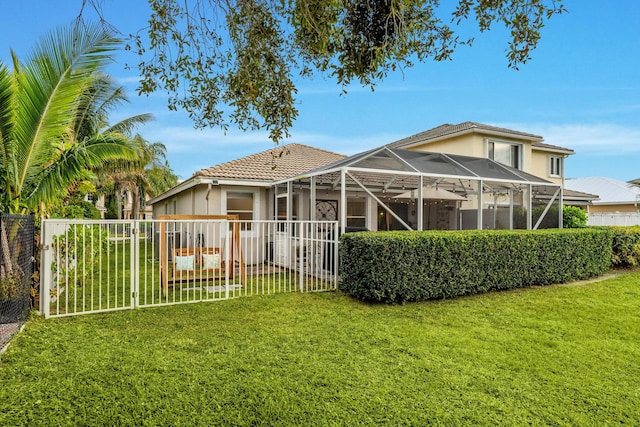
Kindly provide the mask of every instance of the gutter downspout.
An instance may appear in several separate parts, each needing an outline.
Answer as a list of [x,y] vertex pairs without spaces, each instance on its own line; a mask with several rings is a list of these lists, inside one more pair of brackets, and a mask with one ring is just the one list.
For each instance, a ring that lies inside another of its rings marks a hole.
[[206,202],[206,215],[209,215],[209,196],[212,189],[212,183],[210,182],[207,184],[208,186],[205,198]]

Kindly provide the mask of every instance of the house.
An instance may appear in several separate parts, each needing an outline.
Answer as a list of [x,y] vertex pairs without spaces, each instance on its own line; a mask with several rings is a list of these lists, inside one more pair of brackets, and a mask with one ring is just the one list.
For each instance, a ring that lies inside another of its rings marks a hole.
[[[273,219],[281,216],[274,210],[272,183],[345,158],[343,155],[300,144],[288,144],[195,172],[192,177],[180,183],[169,191],[149,200],[147,204],[152,206],[153,216],[172,214],[207,215],[221,215],[236,214],[243,220]],[[293,215],[293,220],[298,218],[297,209]]]
[[565,183],[565,187],[572,190],[595,194],[598,198],[587,207],[587,213],[591,214],[610,213],[636,213],[640,212],[640,187],[631,183],[617,180],[612,178],[596,176],[573,179],[567,179]]
[[[120,202],[117,207],[120,213],[122,219],[132,219],[133,205],[133,192],[128,189],[121,191],[120,198]],[[102,220],[107,216],[106,198],[104,194],[99,195],[94,201],[94,195],[88,193],[85,197],[85,201],[92,202],[100,213]],[[140,211],[137,219],[153,219],[153,214],[152,207],[145,203],[144,206],[140,207]],[[148,201],[150,198],[148,194],[145,194],[145,201]]]
[[241,219],[338,220],[343,231],[350,227],[373,230],[414,229],[537,228],[550,218],[552,226],[561,222],[561,202],[574,204],[589,203],[589,194],[563,192],[565,158],[575,153],[572,149],[546,144],[541,136],[513,130],[470,122],[455,125],[447,124],[350,157],[299,144],[289,144],[196,172],[192,177],[165,193],[150,200],[155,218],[162,214],[238,214]]

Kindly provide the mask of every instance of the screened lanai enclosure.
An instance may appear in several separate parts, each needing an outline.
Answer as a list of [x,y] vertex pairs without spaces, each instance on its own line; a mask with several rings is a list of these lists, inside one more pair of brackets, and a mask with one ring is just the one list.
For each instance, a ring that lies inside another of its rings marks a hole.
[[277,183],[273,189],[279,218],[302,219],[294,200],[304,199],[309,201],[309,219],[339,220],[341,232],[351,229],[384,230],[473,229],[530,229],[562,227],[562,187],[557,184],[486,158],[406,150],[387,146],[362,153]]

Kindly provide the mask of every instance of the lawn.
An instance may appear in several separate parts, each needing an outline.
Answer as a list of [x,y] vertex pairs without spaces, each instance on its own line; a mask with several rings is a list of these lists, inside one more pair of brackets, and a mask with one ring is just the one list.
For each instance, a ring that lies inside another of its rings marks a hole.
[[283,294],[47,320],[33,318],[0,358],[0,425],[429,425],[639,425],[640,417],[640,273],[636,272],[598,283],[525,289],[447,300],[394,306],[362,304],[338,292],[306,294]]
[[[152,242],[141,239],[138,256],[139,274],[139,305],[157,305],[181,302],[209,301],[256,294],[269,294],[283,292],[296,292],[301,284],[308,289],[332,288],[332,278],[326,275],[318,277],[308,274],[302,277],[294,270],[274,268],[267,263],[263,264],[246,266],[246,279],[242,281],[239,268],[235,273],[235,277],[229,277],[229,291],[224,287],[227,283],[224,274],[221,279],[212,279],[212,273],[193,272],[185,274],[168,284],[166,293],[162,291],[160,264]],[[131,308],[131,243],[122,241],[109,242],[108,246],[104,251],[90,250],[93,246],[88,238],[85,252],[79,255],[77,264],[61,255],[59,260],[54,259],[55,271],[60,273],[53,281],[49,310],[52,315],[61,315],[96,310]],[[171,271],[170,261],[167,265],[167,270]],[[65,269],[66,265],[76,266]],[[78,252],[84,247],[78,246]]]

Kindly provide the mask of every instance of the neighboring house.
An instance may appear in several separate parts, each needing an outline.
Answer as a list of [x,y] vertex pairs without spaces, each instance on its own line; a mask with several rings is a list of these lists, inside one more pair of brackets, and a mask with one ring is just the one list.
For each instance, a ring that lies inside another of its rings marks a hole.
[[[122,193],[122,205],[120,206],[121,212],[121,219],[131,219],[133,206],[133,193],[129,190]],[[107,211],[105,203],[105,195],[99,195],[96,201],[91,194],[85,195],[85,201],[94,202],[96,207],[100,213],[102,219],[105,219]],[[138,219],[152,219],[153,217],[152,205],[148,204],[149,196],[145,195],[147,202],[145,206],[140,208],[139,217]]]
[[455,125],[443,125],[422,133],[349,157],[298,144],[287,145],[196,172],[194,176],[165,193],[150,200],[155,218],[161,214],[239,214],[241,219],[299,219],[338,220],[343,228],[354,227],[372,230],[407,229],[529,228],[538,228],[545,214],[554,215],[556,225],[560,219],[558,207],[561,199],[567,204],[587,204],[593,197],[584,193],[563,192],[564,158],[575,153],[571,149],[545,144],[542,137],[528,133],[470,122]]
[[612,178],[595,176],[583,178],[567,179],[565,183],[565,187],[572,190],[589,193],[597,195],[598,199],[593,201],[587,208],[587,213],[595,214],[602,213],[636,213],[640,212],[640,187],[631,183],[617,180]]

